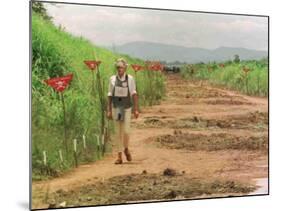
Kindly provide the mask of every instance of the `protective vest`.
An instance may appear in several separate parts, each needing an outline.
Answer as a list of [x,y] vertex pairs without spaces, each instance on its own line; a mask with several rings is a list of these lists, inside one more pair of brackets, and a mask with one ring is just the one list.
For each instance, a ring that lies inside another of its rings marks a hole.
[[132,107],[132,105],[128,83],[128,76],[126,73],[125,79],[126,80],[122,81],[116,76],[115,84],[113,90],[112,101],[114,109],[115,108],[122,108],[126,109]]

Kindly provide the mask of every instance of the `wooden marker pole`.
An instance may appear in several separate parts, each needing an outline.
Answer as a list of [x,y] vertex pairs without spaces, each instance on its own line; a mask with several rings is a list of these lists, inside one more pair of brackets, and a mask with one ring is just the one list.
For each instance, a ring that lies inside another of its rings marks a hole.
[[66,152],[67,154],[68,152],[68,150],[67,137],[66,138],[67,134],[66,119],[66,112],[65,105],[64,96],[63,92],[60,92],[61,96],[62,107],[63,109],[63,113],[64,129],[64,144]]
[[77,152],[77,139],[75,139],[73,140],[74,154],[75,166],[78,167],[78,163]]
[[43,152],[43,162],[46,167],[47,165],[47,155],[45,149]]
[[83,137],[83,148],[86,149],[87,148],[86,143],[86,138],[84,134]]
[[98,155],[99,159],[100,157],[100,149],[101,151],[100,146],[100,139],[99,135],[96,134],[97,140],[97,148],[99,157]]
[[63,159],[62,150],[60,148],[59,152],[59,156],[61,164],[63,164]]

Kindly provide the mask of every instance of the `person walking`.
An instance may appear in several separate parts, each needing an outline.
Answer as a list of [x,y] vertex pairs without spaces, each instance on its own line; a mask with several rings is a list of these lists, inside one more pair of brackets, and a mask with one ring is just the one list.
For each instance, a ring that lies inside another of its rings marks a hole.
[[132,157],[128,147],[129,147],[129,141],[131,118],[132,108],[133,106],[133,113],[135,118],[138,118],[139,114],[138,107],[138,97],[136,89],[136,85],[133,76],[126,73],[127,68],[128,64],[125,59],[121,58],[116,60],[115,65],[117,72],[117,74],[110,77],[109,81],[108,96],[108,108],[107,117],[114,120],[114,127],[116,132],[117,138],[117,148],[118,152],[117,157],[115,164],[123,164],[122,155],[122,151],[123,151],[127,161],[131,161]]

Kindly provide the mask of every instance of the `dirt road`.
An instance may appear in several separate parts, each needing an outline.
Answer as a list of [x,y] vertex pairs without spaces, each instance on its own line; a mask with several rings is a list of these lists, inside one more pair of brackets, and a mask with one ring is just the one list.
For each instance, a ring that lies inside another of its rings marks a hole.
[[117,203],[123,203],[146,200],[162,200],[218,196],[241,195],[250,194],[257,189],[256,179],[268,177],[267,154],[268,142],[268,103],[266,98],[251,97],[210,85],[206,82],[192,81],[185,81],[177,74],[167,74],[167,95],[160,105],[144,108],[141,112],[140,119],[132,119],[132,130],[130,148],[133,158],[133,162],[126,162],[122,165],[114,165],[115,153],[108,155],[102,160],[86,165],[82,165],[61,177],[46,181],[34,182],[32,187],[33,195],[33,208],[39,208],[65,206],[90,205]]

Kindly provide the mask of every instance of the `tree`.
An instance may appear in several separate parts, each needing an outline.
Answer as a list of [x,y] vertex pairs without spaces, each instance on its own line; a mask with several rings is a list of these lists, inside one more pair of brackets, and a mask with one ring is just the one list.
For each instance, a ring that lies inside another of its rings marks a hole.
[[45,19],[47,20],[51,20],[53,18],[51,17],[47,14],[47,11],[42,2],[32,2],[32,11],[40,15]]
[[237,55],[234,55],[234,63],[239,63],[240,61],[239,55],[235,54]]

